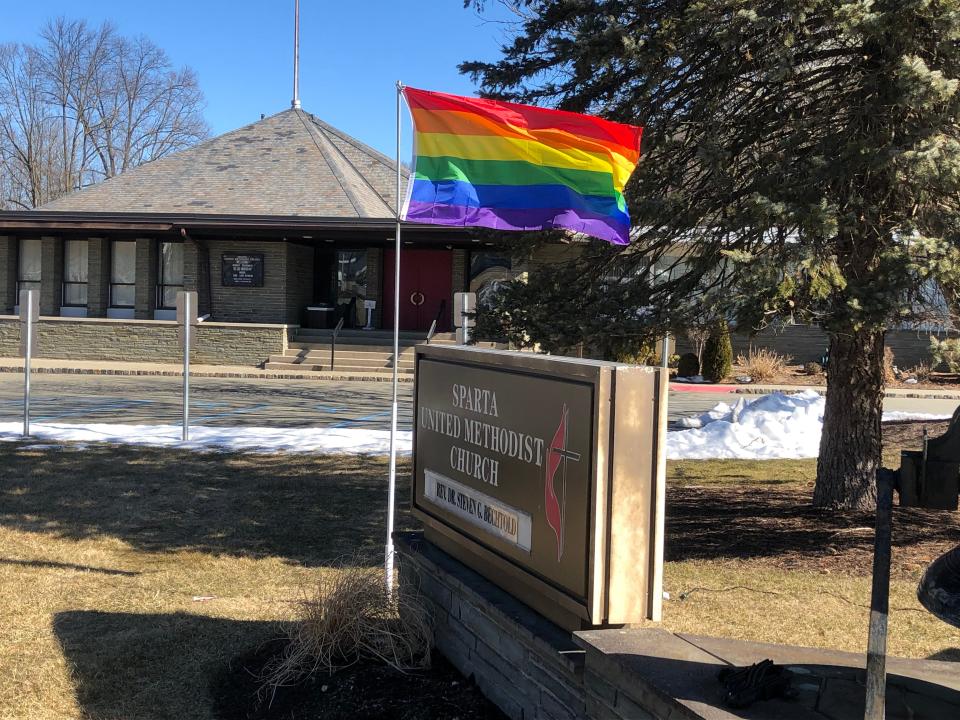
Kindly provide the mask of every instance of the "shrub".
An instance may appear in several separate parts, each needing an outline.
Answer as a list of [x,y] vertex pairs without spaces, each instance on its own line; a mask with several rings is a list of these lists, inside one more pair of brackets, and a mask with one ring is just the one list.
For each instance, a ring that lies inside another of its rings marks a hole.
[[704,377],[711,382],[718,382],[730,375],[732,368],[732,348],[728,326],[725,320],[720,320],[714,326],[704,346],[703,359],[701,370]]
[[930,379],[931,367],[923,362],[913,367],[905,370],[904,373],[907,376],[916,378],[918,382],[925,382]]
[[884,353],[883,362],[884,378],[886,383],[892,383],[898,379],[898,372],[895,363],[894,353],[890,347],[884,347]]
[[751,348],[747,356],[740,355],[737,359],[737,364],[745,368],[746,372],[756,381],[767,381],[784,374],[792,359],[790,356],[782,355],[772,350],[764,348]]
[[955,373],[960,372],[960,339],[953,339],[947,338],[941,341],[934,336],[930,336],[931,369],[938,369],[942,366],[946,368],[949,372]]
[[372,660],[401,671],[429,667],[432,638],[429,621],[422,608],[408,592],[387,594],[382,567],[357,567],[340,563],[322,574],[311,596],[299,603],[300,619],[290,627],[289,643],[283,653],[265,668],[261,677],[264,692],[304,680],[319,671],[330,673],[365,660]]
[[654,363],[657,359],[656,349],[646,343],[639,346],[640,347],[619,350],[614,352],[614,358],[615,362],[638,365],[649,365]]
[[679,357],[677,365],[678,376],[683,377],[692,377],[700,374],[700,364],[697,355],[693,353],[686,353]]
[[813,362],[806,362],[803,367],[804,373],[808,375],[819,375],[823,373],[823,367],[819,363]]

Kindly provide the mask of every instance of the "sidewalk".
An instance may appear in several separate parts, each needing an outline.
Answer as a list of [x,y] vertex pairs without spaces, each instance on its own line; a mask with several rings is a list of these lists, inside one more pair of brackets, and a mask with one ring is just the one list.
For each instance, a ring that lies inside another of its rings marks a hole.
[[[113,375],[122,376],[160,376],[177,377],[182,376],[182,365],[178,363],[119,362],[101,361],[75,361],[34,358],[31,362],[32,373],[47,374]],[[287,371],[265,370],[248,366],[231,366],[190,364],[191,377],[278,379],[332,381],[350,381],[391,382],[392,372],[347,372]],[[24,360],[21,358],[0,358],[0,373],[23,373]],[[413,376],[400,374],[399,382],[413,382]]]
[[[826,392],[826,387],[822,385],[818,386],[808,385],[742,384],[732,384],[686,383],[670,382],[670,390],[676,392],[707,393],[727,393],[753,395],[763,395],[775,392],[794,393],[810,390],[817,392],[823,396]],[[960,400],[960,389],[920,388],[915,389],[901,388],[890,388],[885,391],[885,397]]]

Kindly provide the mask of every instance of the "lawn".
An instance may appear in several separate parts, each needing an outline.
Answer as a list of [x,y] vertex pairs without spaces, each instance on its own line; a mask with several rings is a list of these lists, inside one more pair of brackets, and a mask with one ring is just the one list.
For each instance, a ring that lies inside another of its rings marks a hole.
[[[386,463],[381,458],[229,455],[164,449],[88,447],[84,450],[1,443],[0,458],[0,719],[94,718],[101,720],[209,719],[215,716],[210,681],[234,656],[279,635],[305,588],[342,556],[356,551],[378,563],[383,543]],[[852,513],[819,516],[808,507],[815,462],[686,461],[669,464],[669,474],[665,625],[674,630],[862,651],[865,642],[872,536],[870,515]],[[920,609],[913,588],[927,562],[960,541],[958,515],[899,509],[895,510],[891,650],[898,655],[960,660],[960,633]],[[399,513],[398,528],[412,527],[408,514]]]

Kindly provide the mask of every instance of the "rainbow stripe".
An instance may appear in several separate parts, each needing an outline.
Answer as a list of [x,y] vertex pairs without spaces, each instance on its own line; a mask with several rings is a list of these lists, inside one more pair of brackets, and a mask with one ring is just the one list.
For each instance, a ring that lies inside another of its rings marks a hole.
[[622,190],[638,162],[642,128],[576,113],[407,88],[402,91],[410,108],[415,128],[414,172],[400,218],[413,222],[457,226],[478,226],[504,230],[535,230],[566,228],[618,244],[628,244],[630,221]]

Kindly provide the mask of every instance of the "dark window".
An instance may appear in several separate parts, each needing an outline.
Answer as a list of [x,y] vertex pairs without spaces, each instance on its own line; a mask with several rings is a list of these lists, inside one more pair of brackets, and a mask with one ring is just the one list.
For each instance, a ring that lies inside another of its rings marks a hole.
[[63,293],[62,302],[63,306],[82,307],[87,306],[88,256],[88,241],[84,240],[64,240],[63,273]]
[[161,309],[175,309],[177,293],[183,290],[183,243],[175,242],[161,242],[159,250],[158,282],[157,306]]
[[111,245],[111,270],[110,293],[110,306],[117,308],[131,308],[135,306],[136,258],[136,241],[113,241]]
[[19,302],[19,291],[24,290],[33,290],[39,293],[41,286],[41,269],[42,241],[38,239],[21,239],[19,242],[18,255],[17,302]]
[[477,293],[477,303],[482,307],[489,307],[495,294],[499,291],[500,285],[514,278],[511,258],[501,252],[482,250],[471,252],[470,259],[468,291]]

